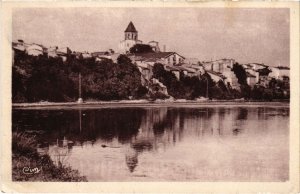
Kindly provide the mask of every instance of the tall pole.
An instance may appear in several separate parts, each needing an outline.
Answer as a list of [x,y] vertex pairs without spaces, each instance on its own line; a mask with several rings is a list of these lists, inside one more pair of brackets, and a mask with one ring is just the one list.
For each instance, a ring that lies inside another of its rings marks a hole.
[[79,72],[79,100],[81,97],[81,91],[82,93],[81,88],[81,72]]
[[81,97],[82,95],[82,88],[81,84],[82,86],[81,81],[81,72],[79,72],[79,76],[78,80],[79,84],[79,97],[77,102],[80,103],[84,102],[83,101]]
[[208,78],[206,78],[207,85],[206,92],[206,98],[208,98]]
[[80,108],[79,111],[79,128],[81,134],[82,128],[82,113]]

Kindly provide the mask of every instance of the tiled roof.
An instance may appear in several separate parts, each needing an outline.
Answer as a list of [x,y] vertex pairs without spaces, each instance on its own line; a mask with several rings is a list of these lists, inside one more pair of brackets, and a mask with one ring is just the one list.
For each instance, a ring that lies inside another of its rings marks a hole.
[[149,53],[139,53],[135,54],[135,56],[139,56],[145,58],[165,58],[174,53],[175,52],[160,52],[154,53],[156,52],[153,52]]
[[220,59],[208,61],[203,61],[202,63],[206,64],[204,63],[210,63],[222,61],[228,61],[233,60],[235,59],[231,59],[223,58],[224,59]]
[[180,71],[178,68],[170,66],[167,66],[165,67],[171,71]]
[[138,63],[137,66],[143,69],[149,69],[147,64],[142,63]]
[[245,65],[251,66],[251,64],[260,65],[258,66],[269,67],[267,65],[260,63],[249,63]]
[[162,59],[166,58],[171,55],[175,54],[179,55],[175,52],[153,52],[151,53],[141,53],[135,54],[135,58],[136,57],[140,58],[139,57],[145,60],[155,60]]
[[130,22],[125,31],[126,32],[137,32],[137,31],[134,26],[132,22],[130,20]]
[[253,75],[248,72],[246,72],[246,76],[249,77],[255,77],[253,78],[257,77]]
[[190,73],[195,73],[196,71],[196,70],[191,68],[180,66],[178,66],[178,68],[184,71],[186,71]]
[[260,76],[267,75],[271,72],[273,72],[271,70],[266,67],[267,68],[259,69],[256,71],[260,73],[259,74]]
[[94,52],[90,54],[93,56],[93,57],[105,55],[108,55],[110,53],[107,51],[101,51],[99,52]]
[[136,57],[141,58],[145,60],[152,60],[150,59],[154,60],[152,59],[156,60],[160,59],[165,58],[175,53],[173,52],[160,52],[156,53],[155,52],[151,53],[145,53],[135,54]]
[[220,77],[224,79],[225,79],[227,78],[223,75],[221,73],[209,70],[206,71],[206,72]]
[[278,66],[275,68],[282,69],[290,70],[290,68],[288,67],[282,66]]

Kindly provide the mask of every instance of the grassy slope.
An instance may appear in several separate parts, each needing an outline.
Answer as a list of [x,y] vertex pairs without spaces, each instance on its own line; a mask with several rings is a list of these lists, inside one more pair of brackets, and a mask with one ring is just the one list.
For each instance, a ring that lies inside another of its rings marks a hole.
[[[34,137],[21,133],[14,132],[12,136],[12,181],[42,181],[63,182],[67,181],[72,182],[83,181],[87,181],[86,177],[80,176],[79,172],[68,167],[63,167],[65,166],[59,167],[55,166],[52,161],[48,155],[43,156],[39,155],[35,149],[36,143]],[[36,174],[32,174],[28,175],[23,173],[23,167],[29,167],[33,168],[37,167],[42,170]]]

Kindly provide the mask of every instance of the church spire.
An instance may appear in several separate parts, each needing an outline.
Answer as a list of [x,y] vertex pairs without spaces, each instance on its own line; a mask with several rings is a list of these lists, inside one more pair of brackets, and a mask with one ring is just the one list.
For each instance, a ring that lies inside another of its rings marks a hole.
[[138,33],[132,22],[130,20],[130,22],[125,31],[125,40],[132,40],[137,41],[138,39]]
[[136,34],[137,31],[135,27],[132,22],[131,20],[125,31],[126,32],[135,32]]

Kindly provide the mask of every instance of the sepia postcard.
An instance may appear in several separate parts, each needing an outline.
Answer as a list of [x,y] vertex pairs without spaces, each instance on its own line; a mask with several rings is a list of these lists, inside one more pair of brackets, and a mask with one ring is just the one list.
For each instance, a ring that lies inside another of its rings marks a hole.
[[260,192],[295,193],[299,191],[299,2],[262,2],[198,1],[188,2],[118,1],[38,2],[2,2],[1,63],[1,165],[1,192],[131,192],[198,193],[202,192],[217,193],[255,193]]

